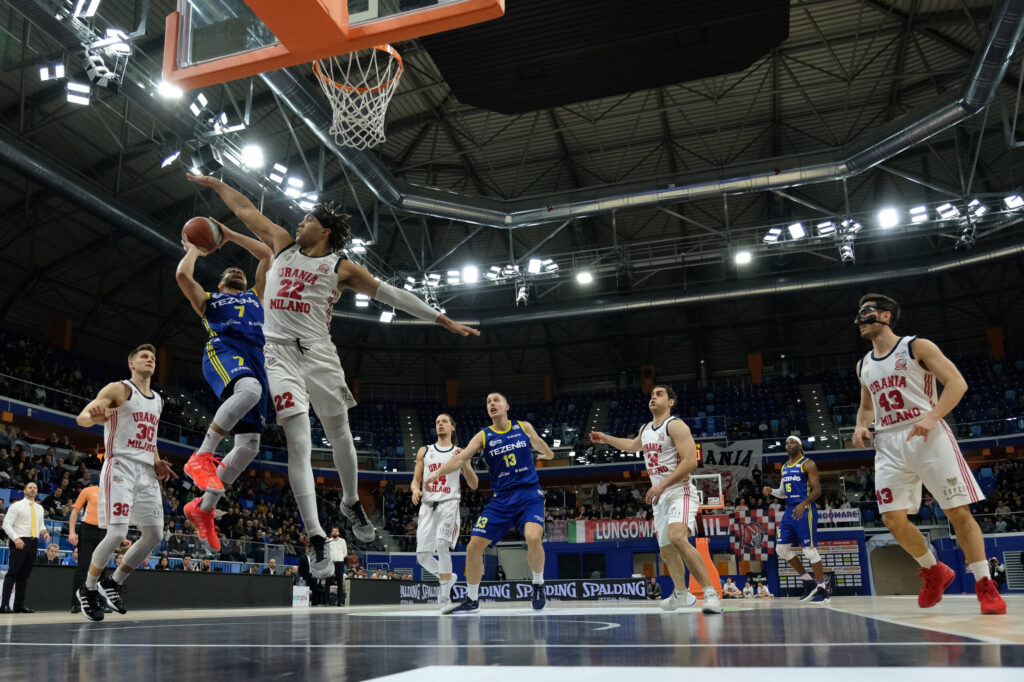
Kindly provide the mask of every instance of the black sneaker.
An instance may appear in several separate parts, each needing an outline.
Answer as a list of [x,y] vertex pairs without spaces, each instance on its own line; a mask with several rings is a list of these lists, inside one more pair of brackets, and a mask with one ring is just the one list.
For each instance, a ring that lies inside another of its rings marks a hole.
[[123,587],[109,576],[98,583],[98,591],[110,608],[121,614],[126,614],[127,610],[124,605],[122,593]]
[[447,614],[459,615],[464,614],[470,614],[479,612],[479,600],[472,600],[467,597],[462,602],[450,604],[442,609],[442,613]]
[[77,601],[71,606],[70,613],[74,614],[79,613],[82,611],[80,604]]
[[357,501],[351,505],[342,505],[340,509],[347,520],[351,523],[355,537],[362,542],[369,543],[375,539],[376,535],[375,529],[365,512],[360,502]]
[[83,586],[78,590],[76,594],[81,611],[89,620],[96,621],[102,621],[104,617],[102,598],[97,590],[89,590]]
[[817,587],[816,581],[812,580],[803,580],[803,591],[799,601],[807,601],[815,591]]
[[539,584],[533,584],[532,607],[535,611],[543,610],[546,603],[546,598],[544,588],[544,586]]
[[333,578],[335,574],[335,569],[332,561],[326,551],[325,544],[325,540],[324,536],[314,535],[311,536],[307,550],[307,554],[310,565],[310,570],[314,578],[321,579]]

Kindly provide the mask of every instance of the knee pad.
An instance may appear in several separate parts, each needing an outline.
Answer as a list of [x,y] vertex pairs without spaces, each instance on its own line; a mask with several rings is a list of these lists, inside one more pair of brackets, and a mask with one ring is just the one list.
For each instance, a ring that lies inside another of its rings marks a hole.
[[775,548],[777,555],[784,560],[788,561],[796,556],[796,553],[791,544],[777,544]]
[[238,396],[240,401],[250,409],[256,405],[262,397],[263,391],[263,386],[255,377],[249,376],[243,376],[234,383],[232,393],[234,396]]
[[821,558],[818,551],[815,547],[803,547],[803,556],[812,564],[821,562]]

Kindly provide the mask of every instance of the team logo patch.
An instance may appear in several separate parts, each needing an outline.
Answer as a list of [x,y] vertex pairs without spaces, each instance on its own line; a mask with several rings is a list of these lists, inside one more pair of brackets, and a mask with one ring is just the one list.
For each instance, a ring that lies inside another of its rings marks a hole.
[[900,358],[895,361],[895,370],[906,370],[907,366],[907,358]]
[[967,492],[966,485],[960,482],[959,477],[955,476],[950,478],[946,478],[947,485],[943,487],[943,492],[947,499],[950,499],[962,496],[967,496]]
[[269,367],[269,366],[273,366],[277,364],[278,360],[275,356],[271,356],[267,355],[265,358],[265,365]]
[[318,271],[324,274],[325,274],[329,273],[330,269],[326,263],[321,263],[318,267]]
[[117,483],[122,483],[123,481],[124,480],[120,477],[115,475],[115,476],[112,477],[113,481]]

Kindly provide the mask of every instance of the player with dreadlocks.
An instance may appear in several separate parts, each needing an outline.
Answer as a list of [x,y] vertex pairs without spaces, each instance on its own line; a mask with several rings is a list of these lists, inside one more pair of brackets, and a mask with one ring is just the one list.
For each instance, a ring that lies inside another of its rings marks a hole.
[[350,218],[335,204],[319,204],[299,222],[294,236],[262,215],[248,198],[214,177],[188,175],[191,181],[214,190],[237,218],[276,253],[266,280],[265,361],[271,396],[287,441],[289,481],[308,535],[311,571],[316,578],[332,577],[335,569],[325,549],[326,535],[319,522],[311,461],[312,440],[308,412],[312,405],[330,443],[343,494],[342,512],[352,525],[356,539],[370,543],[376,533],[359,500],[357,486],[357,457],[347,413],[356,403],[348,387],[329,329],[334,305],[343,290],[351,289],[425,321],[434,322],[460,336],[480,335],[478,331],[449,319],[409,292],[377,280],[365,268],[346,259],[342,251],[351,238]]

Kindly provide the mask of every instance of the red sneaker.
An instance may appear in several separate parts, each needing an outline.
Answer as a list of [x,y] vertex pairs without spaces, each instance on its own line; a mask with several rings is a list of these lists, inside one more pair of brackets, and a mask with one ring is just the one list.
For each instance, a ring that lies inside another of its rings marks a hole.
[[200,508],[200,498],[197,497],[186,504],[183,510],[186,518],[194,524],[200,539],[202,541],[214,551],[220,551],[221,545],[217,532],[214,512],[206,512]]
[[215,493],[223,493],[225,488],[224,484],[217,475],[217,467],[221,464],[221,460],[212,453],[196,451],[185,464],[184,469],[185,473],[189,475],[198,488]]
[[922,586],[918,598],[918,603],[921,608],[928,608],[937,604],[941,600],[945,590],[955,578],[955,572],[945,564],[939,562],[930,568],[921,568],[918,574],[922,581]]
[[993,614],[1006,614],[1006,604],[999,592],[998,587],[991,578],[986,577],[976,582],[975,589],[978,599],[981,605],[981,613],[986,615]]

